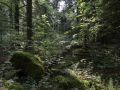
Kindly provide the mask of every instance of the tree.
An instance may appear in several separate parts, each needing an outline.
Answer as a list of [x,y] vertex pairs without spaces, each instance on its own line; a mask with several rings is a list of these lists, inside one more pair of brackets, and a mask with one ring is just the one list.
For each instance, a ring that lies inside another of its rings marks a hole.
[[[87,47],[90,41],[93,41],[90,39],[93,39],[93,34],[97,33],[93,31],[95,31],[94,26],[96,22],[96,20],[95,15],[96,15],[94,6],[93,2],[94,3],[93,1],[89,1],[81,0],[80,1],[78,0],[77,5],[77,10],[78,8],[77,12],[79,15],[78,14],[77,19],[78,23],[76,27],[79,28],[79,38],[82,45],[83,43],[83,47]],[[79,19],[81,20],[78,20]]]
[[27,36],[28,44],[27,45],[29,46],[27,46],[29,50],[31,46],[32,48],[31,44],[32,46],[32,38],[33,34],[32,27],[32,0],[27,0],[27,5],[26,9],[27,11],[26,15],[27,19],[26,17],[27,23]]
[[19,34],[19,18],[20,14],[19,9],[19,0],[15,0],[15,11],[14,15],[15,23],[15,29]]
[[99,6],[99,11],[101,11],[100,15],[98,16],[99,20],[99,22],[101,26],[99,29],[98,36],[98,42],[101,42],[101,44],[118,44],[118,43],[120,40],[120,26],[119,28],[120,24],[120,5],[119,7],[120,1],[118,0],[102,0],[101,3],[100,8]]

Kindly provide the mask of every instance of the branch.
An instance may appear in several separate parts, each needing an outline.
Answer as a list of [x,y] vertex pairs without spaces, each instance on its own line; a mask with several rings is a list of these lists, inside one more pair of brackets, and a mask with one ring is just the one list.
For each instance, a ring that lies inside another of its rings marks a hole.
[[28,5],[24,5],[20,7],[18,8],[20,9],[27,6]]
[[0,4],[2,4],[6,6],[10,9],[12,8],[6,3],[2,2],[0,2]]

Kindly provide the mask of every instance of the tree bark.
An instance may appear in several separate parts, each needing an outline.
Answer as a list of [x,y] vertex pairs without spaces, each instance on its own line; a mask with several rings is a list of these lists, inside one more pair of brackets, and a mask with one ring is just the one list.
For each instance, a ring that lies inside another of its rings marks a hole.
[[26,9],[27,11],[26,15],[27,27],[27,44],[25,48],[25,50],[29,52],[33,52],[34,51],[32,38],[33,34],[32,27],[32,0],[27,0],[27,5]]
[[14,16],[15,22],[15,29],[18,33],[19,35],[19,15],[20,17],[19,8],[19,0],[16,0],[15,3],[15,14],[14,12],[15,16],[14,14],[15,18]]
[[32,0],[27,0],[27,38],[30,43],[32,40],[33,33],[32,30]]

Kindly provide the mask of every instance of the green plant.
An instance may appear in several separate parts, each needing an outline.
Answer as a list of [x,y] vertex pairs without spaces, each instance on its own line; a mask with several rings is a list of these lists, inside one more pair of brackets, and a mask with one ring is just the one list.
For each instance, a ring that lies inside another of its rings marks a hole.
[[7,80],[1,79],[0,82],[1,85],[2,83],[2,87],[0,87],[1,88],[3,89],[1,90],[23,90],[23,88],[21,84],[16,82],[11,79],[12,80]]

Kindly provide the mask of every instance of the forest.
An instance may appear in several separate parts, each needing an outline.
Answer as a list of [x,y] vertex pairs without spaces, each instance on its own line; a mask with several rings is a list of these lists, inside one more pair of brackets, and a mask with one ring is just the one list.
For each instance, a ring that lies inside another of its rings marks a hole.
[[0,0],[0,90],[120,90],[120,28],[120,0]]

